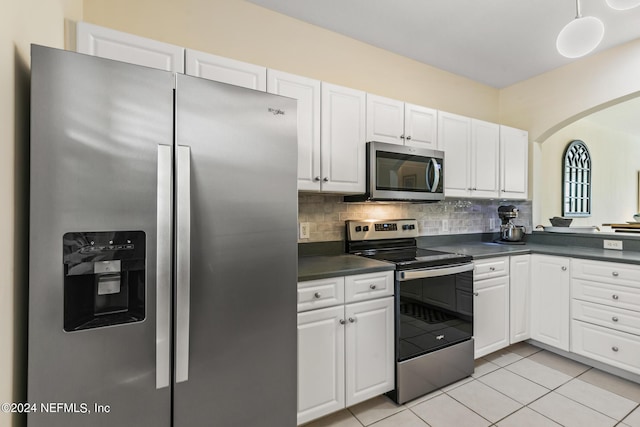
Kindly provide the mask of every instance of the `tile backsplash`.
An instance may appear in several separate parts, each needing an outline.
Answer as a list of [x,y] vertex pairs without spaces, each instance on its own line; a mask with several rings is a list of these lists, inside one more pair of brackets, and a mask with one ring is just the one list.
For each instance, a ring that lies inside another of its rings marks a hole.
[[[497,213],[498,206],[506,204],[512,204],[519,208],[519,216],[513,223],[525,226],[528,234],[532,229],[531,201],[525,201],[449,199],[434,203],[345,203],[342,196],[299,193],[299,222],[309,222],[310,239],[299,239],[299,243],[345,240],[345,220],[354,219],[386,219],[415,218],[418,222],[420,236],[431,235],[462,234],[473,233],[498,232],[501,223]],[[494,218],[494,227],[490,228],[490,218]]]

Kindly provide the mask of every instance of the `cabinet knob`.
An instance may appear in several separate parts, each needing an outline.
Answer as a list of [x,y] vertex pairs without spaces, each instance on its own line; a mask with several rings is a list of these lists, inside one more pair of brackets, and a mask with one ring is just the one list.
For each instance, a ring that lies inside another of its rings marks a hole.
[[411,136],[407,136],[406,138],[407,140],[411,140],[413,138]]
[[339,322],[342,326],[343,325],[347,322],[343,319],[340,319]]
[[495,271],[495,267],[490,267],[490,271]]
[[323,182],[328,182],[329,180],[329,178],[328,177],[324,177],[323,180]]
[[561,267],[562,271],[566,271],[567,269],[567,267],[565,266],[563,266]]
[[612,349],[612,351],[617,352],[619,351],[619,348],[617,346],[613,346]]
[[374,284],[372,284],[368,287],[373,290],[377,289],[376,288],[376,285]]
[[479,293],[477,292],[473,292],[474,297],[475,296],[479,296]]
[[612,316],[612,321],[614,322],[618,322],[619,320],[619,318],[614,316],[613,318]]
[[356,318],[349,317],[348,320],[350,323],[354,323],[356,322]]
[[314,179],[315,182],[316,180],[316,182],[320,181],[320,176],[316,176]]
[[612,299],[617,300],[619,299],[619,296],[617,294],[613,294],[612,297]]
[[614,277],[618,277],[619,275],[620,274],[616,271],[612,272],[612,274]]
[[318,299],[319,297],[320,299],[322,295],[320,294],[322,293],[317,292],[315,294],[314,292],[314,297]]
[[400,139],[405,139],[404,133],[403,135],[400,135]]

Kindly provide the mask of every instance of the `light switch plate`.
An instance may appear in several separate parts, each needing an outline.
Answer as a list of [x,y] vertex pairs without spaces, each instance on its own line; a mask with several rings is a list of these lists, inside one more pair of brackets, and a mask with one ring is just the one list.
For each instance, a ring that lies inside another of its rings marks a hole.
[[443,219],[442,222],[442,228],[443,232],[449,231],[449,226],[448,221],[447,219]]
[[605,240],[607,239],[603,240],[603,245],[604,249],[624,250],[623,249],[623,242],[618,240]]
[[310,238],[310,223],[308,222],[303,222],[299,223],[299,238],[302,239],[306,239]]

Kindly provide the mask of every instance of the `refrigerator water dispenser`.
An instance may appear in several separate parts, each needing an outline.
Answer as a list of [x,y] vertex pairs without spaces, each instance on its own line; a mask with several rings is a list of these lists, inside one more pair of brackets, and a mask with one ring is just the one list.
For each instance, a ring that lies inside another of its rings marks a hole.
[[64,330],[68,332],[142,321],[145,317],[145,233],[141,231],[113,231],[111,232],[75,232],[67,233],[63,236],[64,280]]

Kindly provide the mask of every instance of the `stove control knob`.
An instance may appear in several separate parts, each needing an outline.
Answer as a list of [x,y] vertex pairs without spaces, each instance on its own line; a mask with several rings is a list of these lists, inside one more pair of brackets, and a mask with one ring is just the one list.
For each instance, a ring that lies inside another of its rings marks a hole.
[[360,232],[362,231],[362,227],[360,226],[356,226],[355,229],[356,232]]
[[409,224],[409,229],[412,230],[416,229],[415,228],[415,225],[411,224],[410,226]]
[[402,229],[405,230],[409,230],[410,228],[411,227],[407,224],[406,224],[402,226]]
[[363,229],[364,233],[365,232],[369,231],[369,226],[364,226]]

